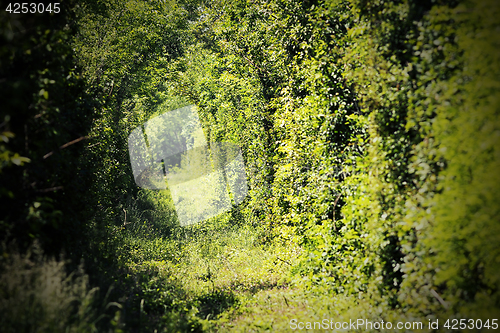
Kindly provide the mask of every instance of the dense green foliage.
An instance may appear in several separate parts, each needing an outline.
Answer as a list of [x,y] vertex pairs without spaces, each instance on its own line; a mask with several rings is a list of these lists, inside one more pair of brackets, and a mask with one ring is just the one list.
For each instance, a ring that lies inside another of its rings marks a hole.
[[487,317],[498,312],[497,291],[498,215],[496,204],[498,191],[496,150],[498,125],[495,74],[498,69],[495,9],[492,2],[362,2],[244,2],[226,1],[210,7],[202,26],[211,26],[213,36],[210,43],[203,42],[192,47],[199,51],[182,60],[182,75],[176,76],[179,93],[195,97],[213,140],[232,140],[244,146],[252,191],[245,208],[246,219],[263,224],[265,237],[295,242],[306,249],[303,261],[295,270],[306,286],[317,286],[321,290],[372,299],[374,309],[400,309],[409,316],[419,317],[438,314]]
[[[356,86],[370,119],[370,144],[367,148],[367,155],[360,165],[368,174],[363,182],[370,185],[358,192],[370,201],[358,204],[352,200],[345,208],[348,215],[366,219],[367,249],[374,257],[374,275],[382,278],[383,284],[377,281],[375,286],[390,305],[421,316],[448,311],[447,315],[456,315],[485,318],[498,313],[497,279],[499,268],[494,259],[498,252],[497,244],[498,212],[497,207],[498,183],[495,179],[499,169],[495,151],[498,123],[497,103],[494,98],[492,78],[499,69],[495,46],[499,42],[493,35],[496,8],[492,2],[466,2],[462,4],[452,1],[421,6],[416,3],[386,4],[358,11],[361,22],[351,36],[353,43],[345,57],[351,69],[346,76]],[[366,213],[362,217],[354,211],[360,209]],[[485,251],[486,243],[493,246]],[[360,58],[351,61],[356,53]]]
[[[4,246],[0,282],[6,291],[16,281],[27,294],[2,291],[3,305],[26,302],[27,295],[48,304],[47,313],[13,310],[8,327],[29,330],[12,322],[36,313],[29,325],[47,325],[42,330],[102,330],[121,331],[288,330],[289,319],[356,318],[417,320],[457,318],[492,319],[500,314],[499,219],[500,183],[499,56],[500,8],[490,0],[386,1],[382,0],[266,1],[225,0],[217,1],[108,1],[90,0],[81,2],[63,1],[62,15],[11,15],[1,12],[0,91],[5,105],[0,112],[0,200],[1,204],[0,229]],[[242,148],[249,188],[248,198],[229,212],[191,227],[179,227],[169,190],[147,190],[136,187],[130,166],[127,139],[131,131],[152,117],[188,104],[195,104],[208,142],[233,142]],[[65,269],[78,272],[66,279],[60,261],[21,256],[36,239],[48,255],[66,255],[71,261]],[[63,291],[35,285],[52,273]],[[55,327],[51,316],[63,310],[62,327]],[[17,269],[31,280],[14,279]],[[89,281],[78,265],[83,260]]]
[[[81,164],[78,150],[86,138],[93,112],[88,105],[91,101],[85,98],[82,93],[83,81],[79,79],[70,50],[73,28],[63,17],[51,14],[47,20],[43,15],[21,16],[11,16],[2,10],[1,80],[1,90],[3,105],[1,112],[2,141],[1,154],[1,209],[4,213],[1,218],[1,232],[9,240],[16,239],[19,246],[24,247],[36,238],[43,242],[45,250],[58,255],[65,241],[64,236],[75,237],[79,230],[81,208],[75,205],[74,197],[70,198],[66,194],[83,195],[86,184],[85,171]],[[66,5],[63,10],[70,10]]]

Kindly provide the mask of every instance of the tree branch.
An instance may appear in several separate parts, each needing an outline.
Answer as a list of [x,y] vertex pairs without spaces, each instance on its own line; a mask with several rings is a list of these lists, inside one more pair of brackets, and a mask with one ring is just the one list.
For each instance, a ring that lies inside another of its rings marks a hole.
[[[63,149],[68,147],[69,146],[79,142],[85,139],[86,139],[90,138],[87,136],[83,136],[60,146],[59,149]],[[54,151],[51,151],[43,156],[43,159],[45,159],[53,155]]]

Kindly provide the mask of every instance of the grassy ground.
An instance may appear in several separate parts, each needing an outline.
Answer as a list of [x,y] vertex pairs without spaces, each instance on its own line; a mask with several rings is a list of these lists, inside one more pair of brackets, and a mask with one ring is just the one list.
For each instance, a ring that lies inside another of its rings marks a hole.
[[[261,244],[261,230],[257,226],[235,224],[229,213],[190,227],[179,228],[172,236],[164,237],[160,231],[145,223],[143,228],[122,232],[118,250],[121,275],[117,276],[116,284],[121,296],[120,303],[124,305],[122,316],[123,328],[127,330],[146,332],[190,332],[290,332],[291,320],[295,319],[299,322],[320,322],[324,320],[345,321],[363,319],[377,321],[398,316],[386,312],[383,307],[377,308],[364,301],[345,296],[328,294],[327,289],[308,290],[301,285],[291,273],[291,268],[296,264],[301,252],[300,247],[291,242],[279,244]],[[371,331],[362,327],[351,331]],[[325,331],[321,328],[311,331]]]
[[173,228],[158,221],[147,220],[140,216],[129,216],[129,224],[113,232],[116,268],[111,270],[115,284],[115,293],[121,296],[120,303],[124,305],[122,316],[124,329],[130,328],[134,331],[212,331],[226,330],[245,323],[242,319],[247,308],[264,297],[267,305],[275,295],[291,292],[290,269],[300,255],[300,248],[290,243],[278,245],[262,244],[259,227],[246,223],[237,225],[229,212],[207,221],[189,227]]
[[[5,273],[0,276],[0,283],[12,302],[0,304],[0,309],[11,314],[2,321],[12,332],[21,331],[26,327],[47,327],[50,332],[91,332],[95,331],[132,332],[289,332],[294,323],[325,323],[324,320],[336,322],[363,319],[374,321],[397,319],[397,313],[388,313],[384,307],[378,308],[361,299],[329,294],[326,286],[316,289],[304,288],[297,276],[291,272],[302,254],[299,246],[292,241],[265,242],[260,226],[237,220],[238,213],[229,212],[207,221],[188,227],[175,226],[170,199],[160,192],[150,192],[149,196],[154,205],[150,207],[138,207],[136,201],[124,209],[128,214],[122,226],[112,227],[102,249],[102,258],[110,258],[109,263],[97,265],[103,270],[96,276],[105,276],[105,287],[111,281],[114,288],[97,298],[97,289],[88,289],[87,278],[83,271],[67,278],[61,262],[21,258],[1,261]],[[31,302],[44,309],[43,313],[24,305]],[[324,331],[324,327],[314,327],[309,331]],[[349,331],[371,331],[363,327]],[[77,313],[72,312],[70,304],[76,305]],[[20,328],[17,323],[24,323]]]

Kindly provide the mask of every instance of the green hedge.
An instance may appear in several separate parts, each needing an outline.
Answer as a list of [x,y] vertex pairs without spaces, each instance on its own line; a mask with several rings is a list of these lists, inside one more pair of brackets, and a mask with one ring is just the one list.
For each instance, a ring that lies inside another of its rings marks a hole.
[[240,144],[243,148],[251,190],[242,210],[248,222],[262,224],[264,241],[299,242],[306,250],[302,263],[293,269],[306,286],[360,297],[383,309],[399,309],[409,316],[449,314],[484,318],[498,312],[498,209],[498,136],[499,124],[497,107],[498,69],[497,5],[486,1],[310,1],[292,2],[275,0],[266,2],[224,1],[208,6],[202,19],[191,27],[198,37],[188,56],[172,66],[172,88],[198,104],[210,140],[227,140]]

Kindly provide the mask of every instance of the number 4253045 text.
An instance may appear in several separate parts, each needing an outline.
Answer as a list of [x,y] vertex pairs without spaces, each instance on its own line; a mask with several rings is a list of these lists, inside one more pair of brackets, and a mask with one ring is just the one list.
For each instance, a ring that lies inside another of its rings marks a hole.
[[34,14],[35,13],[60,13],[60,3],[50,3],[46,4],[42,3],[9,3],[6,9],[6,11],[13,14],[30,13]]

